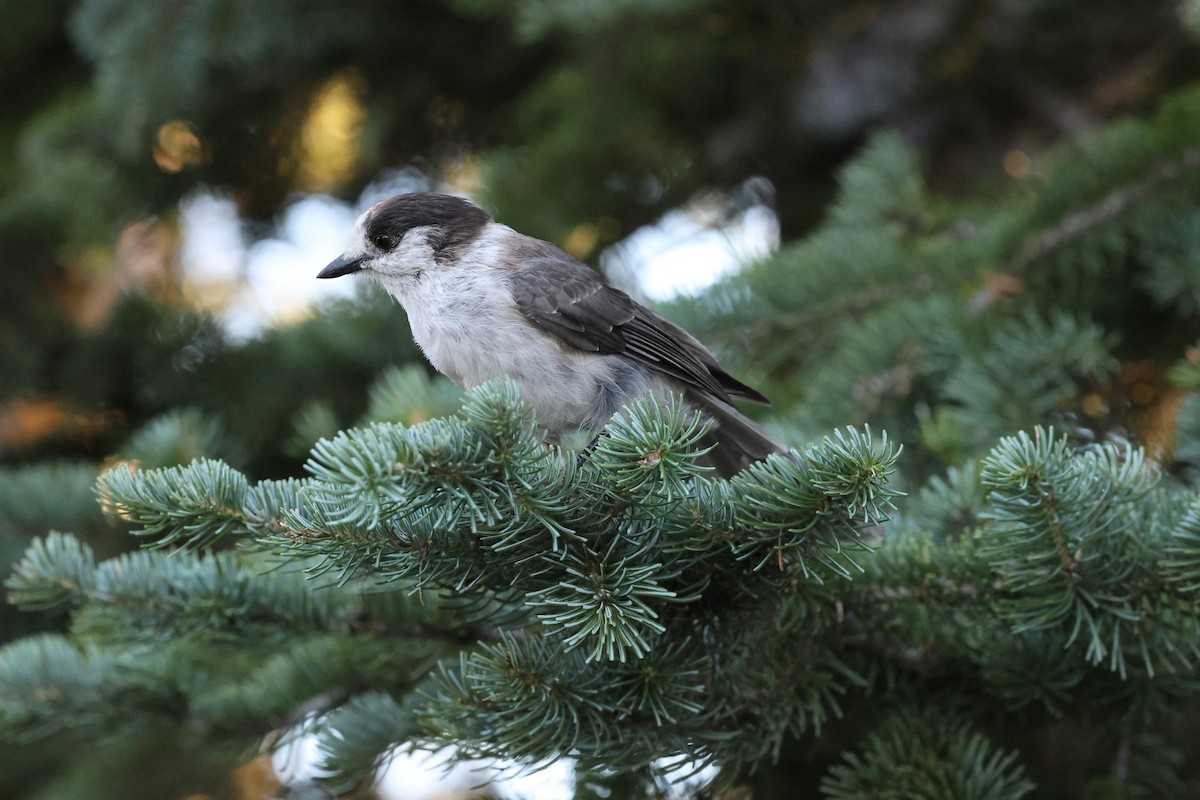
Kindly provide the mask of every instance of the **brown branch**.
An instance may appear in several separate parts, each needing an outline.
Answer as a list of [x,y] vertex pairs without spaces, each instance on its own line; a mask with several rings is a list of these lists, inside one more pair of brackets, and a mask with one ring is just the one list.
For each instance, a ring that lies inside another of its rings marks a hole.
[[1042,494],[1042,504],[1043,514],[1048,530],[1065,573],[1069,576],[1074,576],[1080,565],[1080,557],[1071,553],[1067,536],[1057,511],[1057,494],[1051,490]]
[[935,578],[925,582],[918,587],[901,586],[895,587],[880,587],[869,590],[860,595],[859,599],[870,604],[884,604],[911,601],[922,602],[936,597],[975,599],[997,588],[996,586],[982,586],[972,583],[959,583],[943,578]]
[[1035,261],[1052,251],[1121,213],[1135,202],[1144,198],[1160,186],[1175,179],[1200,165],[1200,145],[1186,150],[1177,158],[1160,163],[1147,175],[1139,180],[1114,190],[1094,205],[1067,215],[1055,226],[1043,231],[1026,243],[1004,271],[1010,274],[1019,274]]

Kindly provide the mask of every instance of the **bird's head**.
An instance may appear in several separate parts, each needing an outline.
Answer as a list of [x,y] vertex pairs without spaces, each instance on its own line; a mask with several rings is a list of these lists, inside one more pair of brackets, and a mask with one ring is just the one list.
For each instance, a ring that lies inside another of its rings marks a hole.
[[361,272],[366,273],[389,289],[398,289],[426,272],[453,260],[478,237],[492,219],[487,213],[465,200],[454,196],[431,193],[412,193],[395,196],[371,206],[356,222],[348,250],[325,267],[316,277],[326,279]]

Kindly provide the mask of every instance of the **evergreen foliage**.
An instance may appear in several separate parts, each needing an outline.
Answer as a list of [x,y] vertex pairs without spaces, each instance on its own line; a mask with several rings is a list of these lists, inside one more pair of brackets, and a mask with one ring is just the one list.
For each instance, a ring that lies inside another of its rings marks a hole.
[[[529,413],[510,384],[471,391],[460,415],[408,427],[382,422],[319,442],[309,463],[311,479],[253,484],[223,463],[201,459],[187,466],[135,471],[125,464],[103,474],[97,487],[103,507],[161,545],[186,546],[171,554],[142,551],[99,563],[77,540],[56,534],[34,542],[7,584],[14,602],[31,609],[69,603],[76,608],[73,632],[100,649],[71,657],[76,672],[96,659],[96,670],[145,639],[201,637],[261,645],[269,636],[336,631],[350,598],[384,590],[422,598],[396,620],[419,631],[429,619],[431,597],[473,626],[494,625],[491,642],[427,673],[417,693],[379,716],[380,700],[373,694],[339,707],[321,722],[335,780],[351,786],[363,778],[339,760],[368,764],[405,738],[456,742],[465,753],[545,761],[567,754],[605,769],[635,770],[664,757],[751,763],[779,746],[784,732],[816,726],[836,707],[836,695],[865,680],[837,654],[803,650],[778,682],[781,690],[802,674],[818,679],[787,701],[762,706],[747,720],[741,681],[714,669],[714,664],[758,652],[773,635],[748,623],[782,586],[818,588],[861,569],[851,554],[867,552],[860,532],[883,520],[894,494],[884,486],[897,454],[887,442],[849,428],[792,458],[774,457],[729,481],[703,478],[695,445],[707,428],[682,406],[635,405],[618,417],[582,466],[540,443]],[[307,581],[295,570],[257,575],[230,551],[206,555],[203,547],[234,535],[325,580]],[[24,641],[3,652],[13,689],[22,691],[49,647],[64,653],[65,639],[50,639],[36,649]],[[25,709],[4,719],[6,731],[33,737],[62,711]],[[172,679],[144,690],[152,713],[161,697],[187,690]],[[813,635],[833,635],[826,615],[802,622]],[[44,671],[48,696],[74,691]],[[762,733],[730,738],[751,724]],[[419,680],[410,662],[399,674]]]
[[878,731],[869,736],[861,756],[857,752],[847,755],[845,762],[832,768],[821,788],[826,797],[838,799],[864,797],[929,799],[936,798],[1018,798],[1026,796],[1033,786],[1021,776],[1014,754],[1003,755],[990,747],[987,740],[964,723],[939,718],[931,713],[897,713],[883,721]]
[[[515,759],[520,770],[569,757],[578,773],[577,797],[653,797],[670,777],[715,766],[714,795],[727,797],[1186,798],[1200,795],[1197,670],[1200,647],[1199,88],[1189,83],[1197,52],[1164,1],[1129,23],[1127,2],[1028,4],[1011,20],[959,4],[874,8],[815,2],[804,16],[773,3],[681,2],[409,4],[385,25],[365,24],[388,3],[358,6],[186,3],[178,15],[153,4],[91,0],[38,6],[0,53],[57,64],[60,92],[35,93],[6,71],[0,80],[22,123],[2,127],[0,230],[9,246],[0,285],[16,311],[0,322],[4,402],[52,397],[78,417],[0,469],[0,561],[10,563],[0,656],[0,792],[25,798],[143,796],[221,795],[231,767],[305,731],[320,742],[320,794],[360,792],[397,750],[453,744],[461,758]],[[777,401],[765,424],[796,447],[725,481],[696,463],[705,422],[680,404],[629,406],[584,455],[545,445],[514,388],[499,383],[461,394],[420,366],[402,315],[387,298],[369,294],[243,343],[166,291],[128,295],[90,329],[61,311],[113,221],[169,206],[199,179],[239,192],[245,212],[262,217],[304,179],[294,143],[317,91],[342,79],[369,112],[354,170],[328,187],[346,192],[417,151],[437,154],[430,171],[462,169],[460,143],[478,144],[484,195],[507,223],[561,241],[586,222],[598,247],[704,187],[728,185],[757,170],[775,182],[785,234],[813,227],[770,258],[663,312],[717,347],[724,363]],[[1070,90],[1102,105],[1146,112],[1066,139],[1000,180],[978,166],[1000,161],[987,144],[947,180],[955,132],[1022,119],[1021,142],[1050,137],[1013,100],[1059,109]],[[823,75],[863,63],[863,49],[887,75],[919,75],[837,130],[812,115]],[[193,125],[205,152],[189,174],[151,168],[146,142],[171,118]],[[884,119],[906,132],[874,134],[838,175],[836,200],[816,225],[810,167]],[[1127,101],[1100,101],[1106,82],[1130,59]],[[1175,89],[1156,111],[1147,100],[1165,86]],[[799,41],[819,67],[800,70]]]

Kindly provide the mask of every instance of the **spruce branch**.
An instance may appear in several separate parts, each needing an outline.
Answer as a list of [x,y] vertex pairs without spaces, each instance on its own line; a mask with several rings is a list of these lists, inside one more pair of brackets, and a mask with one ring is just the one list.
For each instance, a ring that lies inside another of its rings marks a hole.
[[599,438],[591,456],[592,465],[606,473],[605,478],[616,490],[638,503],[652,501],[667,504],[690,491],[691,479],[703,474],[709,469],[696,462],[709,448],[697,449],[697,445],[711,427],[700,412],[689,408],[677,397],[672,397],[669,402],[662,404],[640,400],[615,415]]
[[45,609],[68,603],[82,595],[94,590],[96,562],[93,551],[74,537],[57,532],[52,532],[45,537],[33,539],[20,562],[13,565],[13,574],[5,581],[9,601],[25,609]]
[[72,718],[71,711],[95,715],[102,706],[97,700],[112,672],[111,663],[97,658],[90,658],[65,637],[48,635],[19,640],[0,649],[0,731],[8,741],[23,737],[36,738],[80,721]]
[[543,637],[507,637],[501,641],[460,657],[456,668],[441,668],[433,685],[425,691],[427,715],[479,757],[502,757],[507,749],[510,756],[540,760],[595,746],[612,738],[612,728],[603,717],[612,711],[602,702],[603,670],[590,668],[583,655],[563,658]]
[[[204,543],[229,530],[295,568],[265,575],[251,571],[235,553],[139,552],[93,566],[84,550],[57,539],[35,545],[17,573],[26,602],[73,602],[80,635],[136,642],[138,628],[185,636],[253,637],[273,630],[278,640],[350,635],[355,653],[372,653],[370,642],[387,636],[414,643],[400,660],[408,680],[390,684],[405,692],[425,676],[438,656],[474,644],[455,664],[442,663],[416,696],[368,693],[339,706],[338,676],[351,676],[344,663],[316,643],[290,645],[297,658],[308,652],[326,666],[305,672],[278,661],[255,671],[255,682],[273,676],[292,692],[324,692],[304,706],[322,713],[323,740],[338,786],[351,786],[403,742],[455,742],[466,754],[538,762],[569,754],[587,762],[640,770],[662,756],[749,763],[841,713],[840,697],[865,686],[863,674],[844,655],[820,650],[842,634],[832,595],[819,587],[824,574],[850,575],[848,549],[865,549],[862,530],[885,520],[896,492],[886,487],[899,449],[865,431],[844,429],[802,452],[774,457],[731,480],[709,479],[698,462],[705,422],[680,402],[636,403],[621,411],[582,466],[540,441],[535,422],[512,384],[497,383],[467,392],[460,415],[413,425],[378,423],[317,442],[304,480],[250,482],[218,461],[140,472],[115,470],[100,483],[106,504],[168,542]],[[222,693],[202,710],[214,723],[253,713],[280,713],[269,690],[257,705],[244,692]],[[738,659],[774,696],[757,695],[744,718],[744,689],[720,684],[715,657]],[[794,591],[789,620],[749,625],[763,589]],[[782,629],[795,634],[770,663],[756,663]],[[747,723],[757,731],[754,744],[731,744]],[[754,630],[724,643],[715,633]],[[358,594],[363,584],[374,584],[377,601]],[[204,686],[192,670],[183,685]],[[332,575],[333,586],[312,582]]]
[[931,477],[917,494],[906,503],[903,514],[896,520],[897,526],[907,531],[935,531],[953,542],[969,535],[980,523],[986,494],[980,481],[978,461],[970,461],[963,465],[949,467],[944,476],[938,475]]
[[833,767],[821,784],[822,795],[835,800],[869,797],[921,798],[970,798],[974,800],[1017,800],[1028,795],[1035,787],[1025,776],[1016,753],[1000,750],[967,722],[929,710],[921,711],[894,711],[856,752],[847,754],[842,763]]
[[260,573],[241,565],[231,551],[201,556],[185,552],[169,554],[149,551],[132,552],[97,564],[91,550],[71,537],[56,533],[32,543],[7,584],[15,602],[34,609],[64,603],[94,603],[120,611],[128,636],[160,637],[168,631],[177,636],[198,631],[228,631],[278,628],[327,630],[353,596],[317,589],[295,572]]
[[418,457],[401,425],[377,423],[366,428],[340,432],[331,440],[321,440],[315,444],[306,467],[315,480],[307,499],[322,509],[324,520],[331,524],[352,526],[370,530],[378,526],[384,502],[405,500],[400,476]]
[[224,670],[214,670],[210,663],[181,666],[178,679],[189,700],[190,712],[215,730],[261,729],[264,720],[277,729],[300,724],[311,715],[329,712],[347,700],[348,696],[371,687],[384,687],[397,692],[409,691],[434,668],[438,660],[451,654],[455,646],[430,639],[406,637],[402,648],[395,638],[388,636],[320,634],[291,641],[284,646],[254,652],[250,659],[239,653],[231,656],[236,665],[237,680],[231,681]]
[[420,732],[411,713],[386,692],[372,691],[355,696],[322,718],[318,728],[318,746],[321,757],[318,767],[323,776],[321,781],[339,795],[349,794],[370,784],[379,768],[385,764],[389,755],[398,743],[410,741]]
[[706,654],[696,652],[690,640],[684,640],[657,649],[638,661],[621,666],[616,671],[617,679],[612,688],[618,695],[613,702],[614,707],[621,709],[626,716],[636,719],[652,718],[655,725],[660,727],[698,718],[705,711],[706,677],[712,669],[711,661]]
[[1117,372],[1118,361],[1110,352],[1116,342],[1098,324],[1058,312],[1046,320],[1030,310],[1021,316],[1006,320],[989,332],[986,347],[964,358],[960,356],[945,378],[942,390],[947,400],[954,404],[947,408],[947,414],[969,433],[998,431],[1008,432],[1030,427],[1056,418],[1085,387],[1098,386]]
[[111,529],[97,507],[93,490],[98,470],[95,464],[84,462],[67,462],[54,461],[0,469],[0,536],[14,536],[29,537],[41,535],[50,529],[71,530],[83,536],[111,533]]
[[651,651],[651,640],[666,630],[650,602],[675,599],[675,593],[661,586],[654,578],[662,570],[656,565],[634,566],[623,562],[611,566],[601,562],[591,565],[567,566],[564,581],[529,594],[528,600],[547,629],[565,635],[563,643],[570,650],[590,640],[591,646],[587,658],[626,661],[640,659]]
[[452,409],[461,392],[456,386],[442,376],[431,376],[428,370],[417,364],[407,364],[402,366],[393,365],[386,367],[368,389],[368,409],[364,417],[371,422],[390,422],[412,425],[440,415]]
[[1172,532],[1170,542],[1167,547],[1164,568],[1166,580],[1178,587],[1179,591],[1186,593],[1192,593],[1200,589],[1200,495],[1190,503],[1185,514]]
[[310,481],[289,478],[282,480],[263,480],[250,487],[244,498],[243,517],[245,524],[261,539],[284,533],[287,529],[286,521],[288,512],[296,510],[301,506],[304,493],[310,486]]
[[1064,716],[1072,706],[1076,694],[1087,679],[1090,671],[1086,663],[1073,657],[1064,657],[1064,652],[1069,652],[1066,633],[1056,631],[1036,632],[1014,635],[1006,629],[991,631],[978,639],[977,656],[982,678],[989,689],[1010,708],[1019,709],[1029,706],[1042,707],[1055,716]]
[[157,683],[150,672],[139,667],[136,651],[122,658],[94,648],[82,648],[62,635],[43,635],[19,640],[0,648],[0,738],[11,742],[35,740],[65,729],[97,729],[128,713],[171,705],[172,699],[169,689]]
[[[703,734],[701,707],[703,690],[697,675],[707,663],[688,646],[665,650],[641,665],[589,660],[579,650],[563,653],[553,641],[541,636],[510,637],[463,655],[455,666],[444,665],[422,692],[421,726],[439,742],[449,739],[465,749],[466,757],[516,759],[527,762],[547,762],[567,755],[635,770],[666,754],[683,754],[709,761],[713,752],[698,736]],[[640,709],[626,705],[632,698],[643,698]],[[666,681],[673,676],[684,681],[666,688]],[[663,726],[668,710],[671,722]]]
[[202,459],[185,466],[136,471],[129,464],[122,464],[102,474],[97,481],[96,491],[104,510],[141,527],[139,535],[157,537],[156,546],[179,544],[195,547],[207,546],[227,535],[244,535],[248,532],[243,507],[249,484],[243,475],[222,462]]
[[142,469],[167,467],[188,463],[198,458],[215,457],[236,449],[227,439],[227,434],[220,420],[195,408],[183,408],[173,410],[157,417],[140,429],[122,445],[117,454],[121,459],[137,463]]
[[989,493],[989,510],[982,516],[992,523],[977,533],[979,554],[991,564],[1003,594],[996,600],[998,612],[1012,624],[1014,633],[1055,630],[1064,634],[1066,648],[1083,641],[1088,661],[1096,665],[1107,658],[1110,668],[1125,676],[1128,657],[1134,657],[1153,673],[1153,651],[1161,655],[1180,648],[1168,598],[1161,595],[1157,582],[1145,580],[1160,558],[1164,540],[1160,535],[1140,542],[1137,534],[1148,522],[1137,510],[1158,479],[1154,469],[1145,463],[1141,451],[1104,445],[1078,453],[1070,452],[1066,438],[1038,427],[1032,435],[1024,433],[1003,439],[982,463],[981,479]]
[[861,537],[861,529],[886,519],[892,508],[892,499],[900,493],[885,487],[885,477],[892,472],[900,451],[889,446],[886,436],[876,446],[868,428],[864,433],[850,427],[815,445],[795,459],[773,455],[731,479],[732,491],[739,498],[737,524],[751,534],[734,546],[739,557],[749,559],[757,570],[774,563],[782,573],[789,560],[793,560],[805,576],[819,581],[830,574],[848,578],[861,569],[849,551],[869,549]]

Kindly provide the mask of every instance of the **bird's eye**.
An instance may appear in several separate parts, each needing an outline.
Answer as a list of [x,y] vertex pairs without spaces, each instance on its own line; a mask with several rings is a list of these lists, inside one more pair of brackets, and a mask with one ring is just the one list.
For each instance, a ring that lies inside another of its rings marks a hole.
[[397,242],[396,238],[389,234],[382,233],[375,236],[372,240],[373,244],[381,251],[385,252],[389,252],[396,246]]

